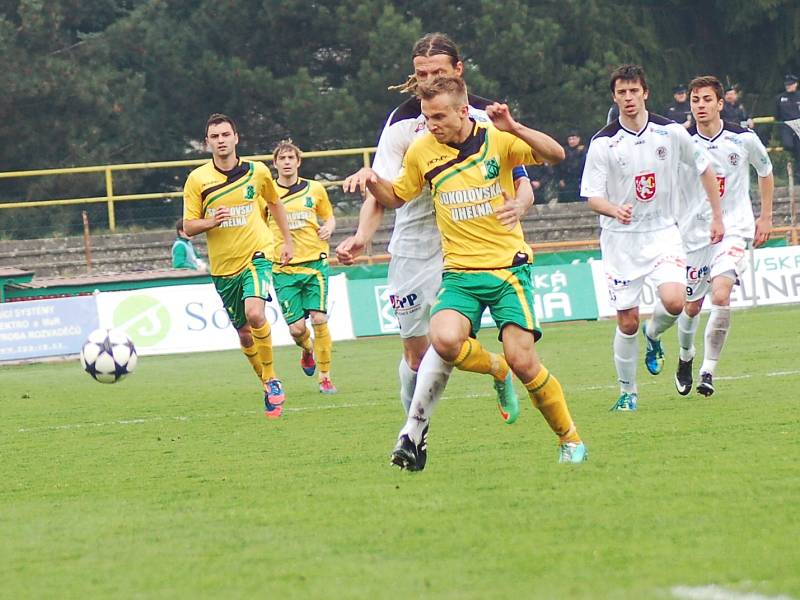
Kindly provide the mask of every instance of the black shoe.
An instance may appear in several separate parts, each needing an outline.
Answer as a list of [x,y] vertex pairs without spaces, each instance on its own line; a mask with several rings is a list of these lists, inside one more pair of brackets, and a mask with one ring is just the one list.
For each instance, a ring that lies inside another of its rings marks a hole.
[[707,397],[712,395],[715,391],[712,378],[712,374],[704,371],[701,375],[701,383],[697,387],[697,392],[702,395]]
[[411,471],[420,471],[424,469],[427,457],[427,439],[428,427],[426,426],[422,433],[422,437],[421,442],[417,445],[410,439],[408,435],[404,434],[399,438],[397,444],[392,453],[390,464],[395,465],[403,469]]
[[684,396],[689,394],[691,390],[693,381],[692,374],[692,366],[693,358],[686,361],[679,359],[678,366],[674,381],[677,390],[680,395]]

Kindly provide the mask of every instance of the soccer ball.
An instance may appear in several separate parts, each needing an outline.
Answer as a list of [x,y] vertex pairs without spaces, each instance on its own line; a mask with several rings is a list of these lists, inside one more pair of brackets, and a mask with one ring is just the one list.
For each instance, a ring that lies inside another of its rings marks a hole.
[[115,383],[134,371],[138,360],[134,344],[124,332],[118,329],[97,329],[91,332],[83,346],[80,355],[82,367],[97,381],[104,383]]

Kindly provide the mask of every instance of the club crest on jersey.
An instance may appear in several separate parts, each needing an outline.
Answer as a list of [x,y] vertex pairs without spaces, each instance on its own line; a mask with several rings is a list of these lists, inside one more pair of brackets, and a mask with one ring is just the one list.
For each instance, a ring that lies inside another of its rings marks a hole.
[[719,191],[719,195],[721,199],[724,196],[726,188],[726,177],[717,175],[716,178],[718,183]]
[[252,185],[247,185],[244,191],[244,199],[249,200],[250,200],[254,199],[255,195],[255,187]]
[[308,208],[313,208],[313,199],[309,196],[308,195],[305,199],[305,207]]
[[656,150],[656,155],[659,160],[666,160],[668,154],[667,149],[665,146],[659,146]]
[[494,179],[498,177],[500,172],[500,167],[499,162],[495,156],[483,162],[482,167],[481,167],[486,180]]
[[736,153],[731,153],[728,157],[729,163],[733,166],[737,166],[740,160],[740,156]]
[[656,180],[655,173],[651,172],[649,173],[645,173],[635,176],[635,192],[637,199],[643,202],[648,202],[652,200],[656,193]]

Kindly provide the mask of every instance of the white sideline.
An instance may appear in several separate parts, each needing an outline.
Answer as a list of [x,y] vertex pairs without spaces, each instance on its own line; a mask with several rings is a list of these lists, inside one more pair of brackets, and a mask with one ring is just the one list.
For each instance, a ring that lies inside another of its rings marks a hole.
[[[171,417],[159,416],[148,418],[143,418],[84,423],[43,426],[17,429],[17,433],[27,433],[47,431],[77,429],[91,427],[101,427],[111,425],[135,425],[161,421],[188,421],[194,418],[218,418],[233,415],[242,417],[252,415],[253,411],[234,413],[208,414],[188,416],[175,416]],[[386,402],[366,402],[364,403],[343,403],[301,407],[286,407],[285,413],[299,412],[382,406]],[[566,387],[568,391],[588,391],[608,389],[617,389],[617,384],[613,385]],[[800,374],[800,370],[793,370],[765,373],[766,377],[778,377],[791,376]],[[739,376],[717,377],[716,380],[735,380],[751,378],[755,375],[748,374]],[[484,394],[470,394],[466,395],[459,395],[458,398],[474,398],[486,396]],[[640,385],[656,385],[658,380],[647,380]],[[453,397],[444,395],[442,400],[453,399]]]
[[678,586],[671,588],[671,592],[674,597],[687,600],[794,600],[792,597],[784,595],[774,596],[769,596],[757,593],[743,592],[736,592],[717,585],[708,585],[706,586],[693,587],[687,586]]

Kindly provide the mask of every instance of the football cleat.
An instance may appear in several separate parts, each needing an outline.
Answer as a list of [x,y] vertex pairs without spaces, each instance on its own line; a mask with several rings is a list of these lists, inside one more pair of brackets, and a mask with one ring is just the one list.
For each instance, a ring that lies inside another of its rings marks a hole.
[[422,433],[420,444],[415,444],[406,433],[401,435],[392,453],[391,457],[390,464],[409,471],[420,471],[424,469],[427,457],[427,440],[428,426],[426,426]]
[[265,416],[269,419],[276,419],[280,418],[282,414],[283,404],[274,405],[270,403],[265,399]]
[[648,371],[653,375],[657,375],[662,371],[664,363],[664,354],[660,340],[656,340],[649,337],[646,333],[646,326],[642,328],[642,333],[645,337],[647,346],[645,353],[645,365]]
[[588,450],[583,442],[569,442],[559,445],[559,463],[571,463],[576,464],[588,461]]
[[520,411],[518,398],[513,385],[513,376],[510,369],[505,379],[502,383],[494,379],[494,385],[497,395],[497,405],[502,418],[508,424],[514,423],[518,417]]
[[630,412],[637,410],[638,400],[638,395],[635,393],[622,392],[615,404],[611,407],[610,411]]
[[285,394],[280,380],[274,378],[269,380],[265,384],[265,402],[274,405],[280,405],[284,403],[285,399]]
[[337,390],[330,379],[331,378],[325,378],[320,380],[319,389],[320,393],[327,394],[333,394],[337,393]]
[[677,390],[680,395],[684,396],[689,394],[691,390],[693,381],[692,374],[692,366],[693,358],[686,361],[679,359],[678,362],[678,366],[674,381]]
[[711,373],[707,372],[703,372],[700,374],[701,382],[697,385],[696,391],[700,394],[707,397],[715,393],[715,389],[713,383],[713,377]]
[[316,364],[313,353],[303,350],[301,354],[300,364],[303,371],[307,376],[312,376],[315,372],[316,368]]

